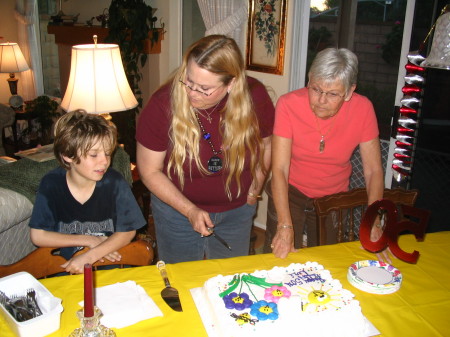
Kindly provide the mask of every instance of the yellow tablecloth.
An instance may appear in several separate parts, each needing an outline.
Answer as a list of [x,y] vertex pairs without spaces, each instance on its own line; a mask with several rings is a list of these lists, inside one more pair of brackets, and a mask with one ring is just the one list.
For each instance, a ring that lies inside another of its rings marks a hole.
[[[172,311],[161,298],[160,293],[164,285],[159,273],[155,266],[99,271],[95,273],[96,287],[129,280],[133,280],[143,287],[163,312],[164,316],[150,319],[122,329],[115,329],[117,336],[151,336],[164,337],[183,336],[202,337],[207,335],[190,293],[191,288],[200,287],[208,279],[218,274],[231,274],[245,272],[252,272],[257,269],[269,269],[275,266],[286,266],[292,263],[303,263],[309,261],[317,261],[330,271],[333,277],[340,280],[344,287],[354,293],[361,304],[363,313],[376,327],[383,337],[414,337],[450,336],[450,232],[427,234],[425,242],[416,242],[412,235],[407,235],[400,238],[400,246],[405,252],[420,251],[420,257],[417,264],[409,264],[396,259],[393,264],[403,273],[403,282],[400,290],[393,294],[385,295],[377,295],[366,293],[355,288],[347,281],[348,267],[354,262],[362,260],[373,259],[374,255],[362,249],[359,242],[355,242],[303,249],[285,259],[279,259],[270,254],[257,255],[227,259],[180,263],[166,266],[172,286],[179,290],[183,309],[182,313]],[[61,319],[61,329],[49,336],[67,336],[80,325],[75,313],[79,309],[78,302],[83,299],[83,275],[75,275],[46,279],[41,281],[55,296],[61,298],[64,309]],[[5,337],[14,336],[4,319],[0,316],[0,336]]]

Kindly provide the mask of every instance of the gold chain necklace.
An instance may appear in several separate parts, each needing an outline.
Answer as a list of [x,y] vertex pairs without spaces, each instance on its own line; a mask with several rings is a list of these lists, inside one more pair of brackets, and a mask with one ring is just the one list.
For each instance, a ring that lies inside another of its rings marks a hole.
[[202,116],[207,119],[207,120],[211,125],[212,121],[212,115],[215,111],[222,100],[220,100],[214,107],[214,109],[209,113],[205,110],[207,109],[202,109],[206,116],[201,112],[200,113],[200,109],[194,108],[195,111]]
[[322,133],[322,129],[321,129],[318,117],[314,114],[316,119],[316,123],[318,128],[317,130],[319,133],[321,137],[319,144],[319,152],[322,153],[324,152],[325,146],[325,137],[329,134],[333,127],[336,119],[334,114],[331,118],[334,118],[330,126],[325,134]]

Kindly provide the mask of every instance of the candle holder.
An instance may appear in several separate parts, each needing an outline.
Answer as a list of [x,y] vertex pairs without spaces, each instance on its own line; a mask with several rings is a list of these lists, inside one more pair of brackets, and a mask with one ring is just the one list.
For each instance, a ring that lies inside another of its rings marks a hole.
[[100,320],[102,313],[100,309],[95,306],[94,309],[94,315],[91,317],[84,317],[84,309],[80,309],[77,313],[78,318],[79,318],[81,323],[81,327],[74,330],[68,337],[117,337],[114,331],[100,324]]

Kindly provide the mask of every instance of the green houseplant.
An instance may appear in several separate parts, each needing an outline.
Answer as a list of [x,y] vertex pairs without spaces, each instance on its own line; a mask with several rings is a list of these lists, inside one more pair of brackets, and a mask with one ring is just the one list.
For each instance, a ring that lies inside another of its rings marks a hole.
[[109,9],[109,18],[108,20],[109,34],[106,39],[106,42],[118,44],[120,48],[125,71],[129,82],[139,104],[142,108],[142,93],[139,87],[139,82],[143,78],[139,67],[143,67],[147,61],[147,55],[144,51],[144,41],[150,37],[152,44],[158,40],[160,32],[155,26],[157,18],[153,16],[155,10],[150,6],[146,4],[144,0],[112,0]]
[[[42,145],[49,144],[51,140],[51,129],[54,122],[56,118],[60,116],[60,114],[57,110],[59,104],[47,96],[42,95],[27,103],[25,108],[25,112],[36,118],[38,124],[38,128],[37,132],[41,135],[40,138],[40,142]],[[26,131],[30,132],[31,130]]]
[[[142,76],[141,68],[145,66],[148,56],[145,50],[146,45],[145,41],[149,39],[151,47],[161,38],[162,30],[155,27],[157,19],[154,15],[155,9],[146,4],[144,0],[112,0],[109,9],[109,16],[108,20],[109,34],[105,41],[109,43],[114,43],[119,45],[126,75],[131,88],[138,102],[138,107],[141,108],[143,103],[142,92],[139,86]],[[136,145],[134,137],[135,133],[135,125],[138,108],[124,112],[112,114],[112,119],[118,128],[119,138],[119,142],[123,143],[126,151],[130,156],[131,161],[135,160]]]

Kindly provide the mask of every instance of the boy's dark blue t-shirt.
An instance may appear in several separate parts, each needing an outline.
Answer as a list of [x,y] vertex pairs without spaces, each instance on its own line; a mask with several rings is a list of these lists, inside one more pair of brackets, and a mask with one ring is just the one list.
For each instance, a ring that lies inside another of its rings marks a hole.
[[32,228],[40,229],[68,234],[77,234],[109,236],[115,232],[125,232],[140,229],[146,222],[129,186],[121,174],[109,167],[102,180],[98,181],[91,197],[83,204],[79,203],[71,194],[66,181],[66,170],[58,167],[45,175],[40,183],[29,225]]

